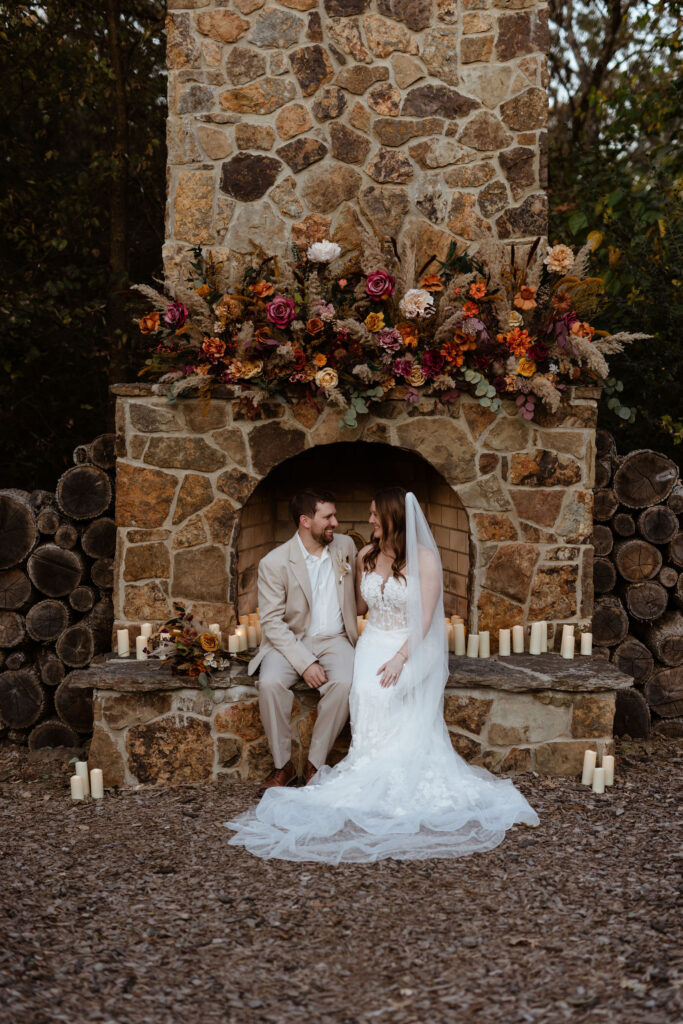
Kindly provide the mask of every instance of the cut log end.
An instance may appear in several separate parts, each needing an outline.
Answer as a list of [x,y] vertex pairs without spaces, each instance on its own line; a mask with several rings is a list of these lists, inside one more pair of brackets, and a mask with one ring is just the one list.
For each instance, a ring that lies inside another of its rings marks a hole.
[[619,736],[627,735],[635,739],[649,737],[651,722],[649,707],[646,700],[638,690],[631,689],[617,691],[614,724],[614,735]]

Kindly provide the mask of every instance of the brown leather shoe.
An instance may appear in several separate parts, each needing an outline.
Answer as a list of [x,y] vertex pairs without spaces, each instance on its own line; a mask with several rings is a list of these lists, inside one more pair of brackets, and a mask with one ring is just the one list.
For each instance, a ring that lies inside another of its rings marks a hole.
[[308,785],[316,774],[318,770],[312,763],[310,760],[307,760],[304,770],[303,775],[303,781],[304,785]]
[[271,788],[288,786],[297,780],[297,772],[293,763],[290,759],[282,768],[273,770],[266,779],[260,792],[261,796],[266,790]]

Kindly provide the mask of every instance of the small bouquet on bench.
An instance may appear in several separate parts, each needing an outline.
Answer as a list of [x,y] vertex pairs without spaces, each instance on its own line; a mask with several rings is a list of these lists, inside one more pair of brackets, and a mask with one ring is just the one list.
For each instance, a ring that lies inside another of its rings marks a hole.
[[146,649],[149,658],[158,658],[166,665],[170,665],[172,675],[186,675],[197,679],[205,692],[211,692],[210,687],[213,672],[229,668],[233,657],[222,648],[220,636],[215,633],[202,629],[200,621],[195,624],[194,616],[180,603],[174,601],[173,606],[175,615],[164,623],[158,630],[149,637]]

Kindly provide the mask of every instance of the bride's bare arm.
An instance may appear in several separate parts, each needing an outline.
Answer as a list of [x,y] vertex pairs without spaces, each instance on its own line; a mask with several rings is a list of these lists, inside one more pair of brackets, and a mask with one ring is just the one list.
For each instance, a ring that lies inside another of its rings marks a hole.
[[412,648],[421,642],[430,630],[439,599],[442,585],[440,567],[434,553],[422,547],[419,554],[419,571],[422,614],[421,629],[415,629],[399,649],[394,657],[380,667],[377,674],[381,676],[379,685],[386,687],[396,685]]

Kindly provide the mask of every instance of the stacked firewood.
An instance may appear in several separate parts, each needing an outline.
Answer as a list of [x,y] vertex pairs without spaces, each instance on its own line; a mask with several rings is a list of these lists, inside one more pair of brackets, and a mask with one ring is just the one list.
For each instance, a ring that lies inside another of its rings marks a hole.
[[116,530],[111,513],[114,489],[115,435],[105,434],[74,451],[74,465],[60,476],[55,493],[43,491],[0,490],[0,734],[35,749],[50,746],[78,747],[92,730],[92,696],[70,686],[71,672],[88,666],[95,656],[110,649],[113,618],[112,592]]
[[683,511],[683,490],[677,466],[666,456],[651,450],[636,450],[620,458],[612,434],[597,431],[596,486],[594,497],[594,572],[595,604],[593,634],[598,652],[634,678],[636,688],[619,697],[615,732],[647,737],[651,724],[657,732],[670,736],[683,736],[683,535],[680,518]]

